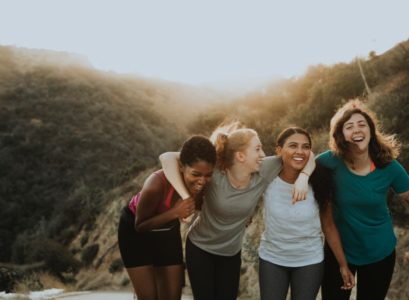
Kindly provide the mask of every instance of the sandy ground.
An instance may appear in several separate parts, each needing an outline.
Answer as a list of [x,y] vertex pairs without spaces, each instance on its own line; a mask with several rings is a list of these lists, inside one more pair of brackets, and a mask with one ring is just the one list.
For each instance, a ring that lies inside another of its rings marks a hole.
[[[129,292],[76,292],[74,293],[70,293],[64,294],[58,297],[57,299],[68,300],[134,300],[133,295]],[[190,300],[194,298],[189,295],[183,295],[181,300]]]

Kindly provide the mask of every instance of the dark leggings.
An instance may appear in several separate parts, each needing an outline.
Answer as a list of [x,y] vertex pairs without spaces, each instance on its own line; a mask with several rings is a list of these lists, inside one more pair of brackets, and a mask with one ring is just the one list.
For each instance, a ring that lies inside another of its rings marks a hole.
[[288,267],[277,265],[259,258],[259,274],[260,296],[260,300],[265,300],[269,299],[276,300],[286,300],[289,287],[291,285],[291,300],[315,300],[319,291],[322,281],[323,270],[324,266],[323,262],[300,267]]
[[[388,291],[389,287],[391,281],[395,263],[395,250],[391,254],[380,261],[366,265],[360,266],[349,264],[349,268],[354,275],[357,274],[357,300],[384,300]],[[325,251],[325,258],[324,277],[321,291],[323,300],[347,300],[350,298],[351,290],[340,290],[343,283],[339,270],[339,266],[332,252],[326,244]]]
[[195,246],[188,238],[186,242],[186,261],[188,274],[192,289],[193,295],[195,300],[234,300],[237,298],[239,285],[241,261],[241,252],[240,252],[233,256],[222,256],[209,253]]

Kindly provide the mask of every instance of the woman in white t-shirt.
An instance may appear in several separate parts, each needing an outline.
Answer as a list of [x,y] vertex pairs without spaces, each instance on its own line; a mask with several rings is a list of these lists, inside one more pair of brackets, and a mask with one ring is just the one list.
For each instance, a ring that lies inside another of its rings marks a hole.
[[297,127],[290,127],[281,132],[277,140],[276,147],[277,155],[282,158],[283,166],[278,176],[270,183],[265,192],[265,230],[260,241],[259,256],[260,261],[259,278],[261,299],[286,300],[289,286],[291,286],[291,300],[315,300],[321,284],[323,273],[323,244],[321,234],[321,230],[337,258],[344,283],[341,289],[351,289],[354,285],[354,277],[348,268],[337,229],[333,221],[331,210],[331,177],[329,173],[323,175],[326,170],[322,166],[318,166],[311,177],[309,189],[305,201],[293,203],[291,194],[295,181],[303,170],[309,158],[311,151],[311,138],[307,131]]

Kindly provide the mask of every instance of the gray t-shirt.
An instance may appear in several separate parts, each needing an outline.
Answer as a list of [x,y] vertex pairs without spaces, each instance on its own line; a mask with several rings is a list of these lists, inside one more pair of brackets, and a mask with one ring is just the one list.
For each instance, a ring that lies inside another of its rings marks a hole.
[[201,213],[192,225],[188,236],[192,243],[203,250],[213,254],[225,256],[232,256],[236,254],[241,250],[244,233],[247,222],[252,215],[259,199],[269,183],[279,174],[282,166],[281,157],[272,156],[264,158],[259,172],[252,174],[251,180],[249,186],[244,189],[237,189],[232,186],[228,180],[227,175],[219,170],[214,171],[209,187],[207,188]]

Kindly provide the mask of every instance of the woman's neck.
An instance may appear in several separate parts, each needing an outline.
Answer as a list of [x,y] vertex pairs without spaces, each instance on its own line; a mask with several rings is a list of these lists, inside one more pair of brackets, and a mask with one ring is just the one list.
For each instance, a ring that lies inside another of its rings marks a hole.
[[363,153],[353,153],[351,154],[351,158],[347,163],[348,167],[355,173],[361,175],[365,175],[369,173],[370,173],[370,169],[372,161],[369,155],[369,152],[365,152]]
[[286,168],[285,165],[279,175],[280,178],[284,181],[290,184],[294,184],[298,177],[300,173],[300,171],[288,168]]
[[235,188],[239,189],[243,189],[247,187],[249,185],[251,177],[251,173],[238,166],[233,166],[227,169],[226,170],[226,174],[229,181],[231,185]]

